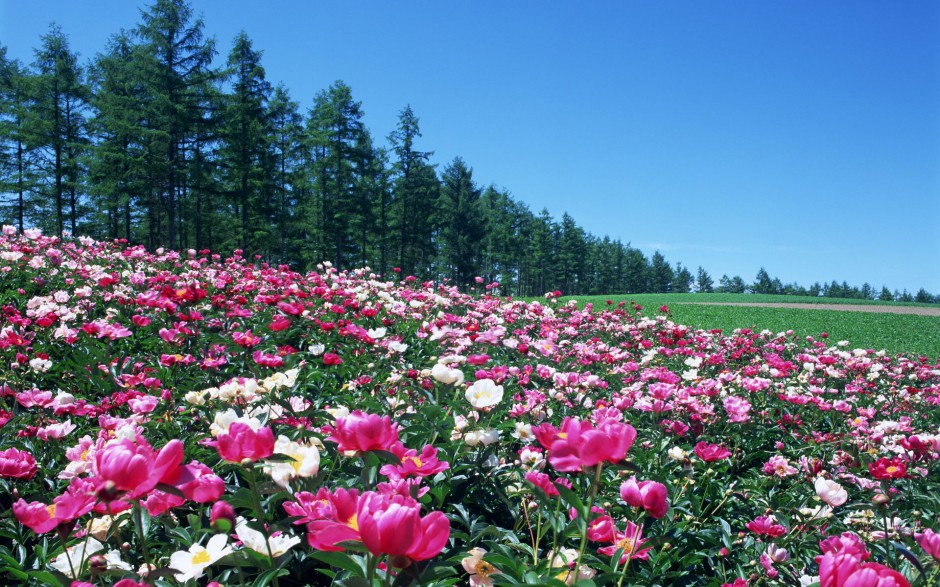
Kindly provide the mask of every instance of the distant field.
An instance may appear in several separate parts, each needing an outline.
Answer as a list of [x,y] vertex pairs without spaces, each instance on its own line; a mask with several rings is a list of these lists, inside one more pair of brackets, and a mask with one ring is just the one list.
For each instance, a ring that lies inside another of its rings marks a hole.
[[805,296],[772,295],[768,294],[726,294],[722,293],[702,294],[688,293],[690,294],[637,294],[602,296],[570,296],[580,301],[592,302],[596,305],[610,299],[616,302],[622,300],[628,301],[633,300],[644,306],[655,304],[659,306],[663,304],[687,303],[691,302],[700,303],[791,303],[855,305],[884,305],[926,307],[938,307],[938,304],[928,304],[912,302],[903,302]]
[[[859,312],[849,312],[830,310],[697,305],[692,303],[756,303],[790,302],[838,304],[866,304],[865,300],[850,300],[827,298],[737,294],[640,294],[624,296],[572,296],[582,305],[591,301],[598,310],[609,299],[615,302],[632,300],[641,305],[645,315],[655,315],[661,305],[668,305],[675,322],[702,329],[718,328],[729,332],[737,328],[767,329],[776,332],[792,330],[802,337],[811,336],[818,338],[822,332],[828,333],[831,344],[848,339],[851,348],[867,348],[927,356],[935,360],[940,359],[940,317]],[[933,307],[937,305],[867,301],[872,305],[926,306]]]

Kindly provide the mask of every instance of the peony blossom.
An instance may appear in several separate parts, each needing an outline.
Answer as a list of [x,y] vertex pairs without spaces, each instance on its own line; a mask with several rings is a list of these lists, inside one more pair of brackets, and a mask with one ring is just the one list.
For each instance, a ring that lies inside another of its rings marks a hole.
[[471,587],[475,587],[484,586],[488,587],[494,585],[490,575],[497,574],[501,572],[492,565],[484,560],[484,555],[488,552],[484,549],[477,547],[470,550],[468,556],[461,560],[461,565],[470,576],[470,583]]
[[266,537],[263,533],[250,527],[246,519],[240,518],[237,522],[235,529],[236,535],[246,548],[265,556],[270,555],[274,559],[284,554],[296,545],[300,543],[300,538],[282,533],[278,532]]
[[286,436],[280,434],[274,445],[274,454],[289,456],[291,461],[265,462],[263,469],[279,486],[286,488],[290,481],[298,477],[305,478],[316,475],[319,470],[320,456],[318,448],[312,444],[301,443],[291,440]]
[[337,417],[335,426],[324,426],[323,430],[329,434],[327,440],[338,443],[338,451],[346,454],[353,455],[374,450],[389,450],[394,443],[398,441],[398,425],[392,423],[389,416],[380,416],[356,410],[344,417]]
[[438,450],[430,445],[425,445],[420,454],[414,449],[407,449],[399,442],[392,446],[391,452],[400,459],[401,464],[397,465],[388,464],[381,466],[380,473],[394,479],[399,479],[407,477],[429,477],[448,469],[450,465],[445,461],[440,461],[437,457]]
[[223,534],[215,534],[208,542],[205,547],[199,544],[193,544],[188,550],[175,552],[170,557],[169,567],[173,570],[177,580],[183,582],[201,577],[207,567],[232,552],[232,548],[227,545],[227,536]]
[[35,459],[30,453],[14,448],[10,448],[0,452],[0,477],[19,479],[30,479],[37,473],[37,467]]
[[820,498],[824,502],[830,506],[835,507],[840,506],[846,503],[848,499],[847,491],[837,482],[819,477],[814,482],[815,492]]
[[895,479],[904,478],[907,473],[907,464],[898,457],[894,457],[889,459],[883,457],[868,465],[868,469],[873,478],[878,479]]
[[646,510],[652,518],[663,519],[669,508],[667,490],[664,484],[653,481],[645,481],[637,483],[635,475],[621,485],[620,492],[621,497],[628,505]]
[[724,447],[720,445],[711,444],[701,441],[694,446],[694,452],[703,462],[713,462],[726,459],[731,456],[731,452]]
[[465,396],[468,402],[476,409],[481,410],[492,407],[499,403],[503,397],[503,387],[495,384],[494,380],[488,379],[482,379],[477,381],[466,390]]
[[636,431],[632,426],[610,419],[602,421],[596,428],[589,422],[566,417],[560,430],[547,423],[533,428],[533,432],[542,446],[549,450],[549,461],[558,471],[578,471],[595,466],[603,462],[616,463],[624,459],[636,437]]
[[930,529],[925,529],[925,531],[917,537],[918,543],[925,552],[937,561],[940,561],[940,534],[936,533]]
[[227,432],[218,436],[216,448],[220,456],[228,462],[240,463],[245,460],[256,461],[268,457],[273,453],[275,443],[272,430],[266,426],[255,430],[249,425],[242,422],[233,422],[229,427]]

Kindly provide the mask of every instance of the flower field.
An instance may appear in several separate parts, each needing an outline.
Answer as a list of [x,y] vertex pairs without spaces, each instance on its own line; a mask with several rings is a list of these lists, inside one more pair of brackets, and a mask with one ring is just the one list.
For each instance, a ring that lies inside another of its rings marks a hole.
[[7,585],[539,585],[763,585],[880,586],[937,584],[940,554],[940,363],[786,333],[700,331],[671,323],[667,309],[646,309],[624,303],[582,308],[549,295],[539,303],[500,298],[495,283],[470,296],[448,286],[398,275],[390,282],[362,270],[343,272],[326,265],[306,275],[236,255],[226,258],[203,251],[149,253],[142,248],[5,229],[0,237],[0,513],[0,583]]

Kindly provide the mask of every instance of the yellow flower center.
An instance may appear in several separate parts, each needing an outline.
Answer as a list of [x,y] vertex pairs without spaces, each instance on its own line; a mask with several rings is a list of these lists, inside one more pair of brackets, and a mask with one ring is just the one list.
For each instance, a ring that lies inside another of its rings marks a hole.
[[203,564],[208,565],[211,561],[208,551],[203,548],[198,552],[192,556],[192,565]]
[[406,457],[405,461],[406,460],[410,461],[414,463],[416,467],[420,468],[423,464],[419,457],[414,456],[410,456],[412,457]]
[[359,530],[358,518],[357,514],[353,514],[349,520],[347,521],[347,525],[353,529],[358,532]]
[[303,461],[302,457],[293,457],[291,464],[292,467],[299,476],[300,471]]
[[481,559],[474,567],[475,574],[482,576],[484,578],[486,578],[496,570],[492,565]]
[[564,432],[559,432],[557,435],[558,438],[563,439],[567,439],[568,437],[568,433]]
[[630,538],[623,538],[618,540],[616,544],[617,548],[623,550],[625,554],[631,554],[635,546],[634,540]]
[[46,510],[49,514],[50,518],[54,518],[56,515],[56,504],[53,503],[53,504],[46,506]]
[[899,470],[899,468],[893,465],[886,468],[886,472],[893,475],[894,474]]

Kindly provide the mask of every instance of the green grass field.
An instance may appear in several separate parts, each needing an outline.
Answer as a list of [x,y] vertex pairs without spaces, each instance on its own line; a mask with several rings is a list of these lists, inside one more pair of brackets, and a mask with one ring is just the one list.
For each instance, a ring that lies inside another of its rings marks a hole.
[[729,331],[739,328],[767,329],[776,333],[791,330],[803,337],[808,336],[818,337],[823,332],[828,333],[831,345],[844,339],[850,342],[849,348],[865,348],[926,356],[934,360],[940,359],[940,317],[895,314],[803,309],[694,305],[688,302],[788,302],[845,304],[860,303],[891,305],[918,305],[936,307],[932,305],[821,298],[739,294],[640,294],[624,296],[575,296],[563,299],[575,299],[582,305],[591,302],[598,309],[605,306],[608,299],[615,302],[632,300],[641,305],[645,315],[656,315],[663,304],[668,306],[675,322],[697,328]]

